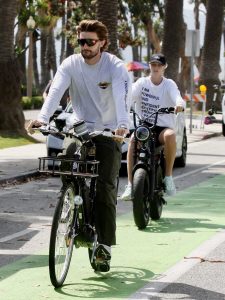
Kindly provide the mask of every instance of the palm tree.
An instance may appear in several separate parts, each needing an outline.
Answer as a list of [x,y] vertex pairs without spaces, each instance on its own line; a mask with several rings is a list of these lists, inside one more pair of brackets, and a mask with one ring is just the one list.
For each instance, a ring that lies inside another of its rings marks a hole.
[[[221,71],[219,63],[220,56],[221,40],[223,21],[224,1],[222,0],[212,1],[214,0],[208,0],[206,8],[207,8],[206,24],[203,49],[201,60],[200,75],[200,82],[205,84],[207,88],[207,109],[211,103],[214,91],[213,86],[215,84],[220,84],[219,78],[218,76]],[[217,103],[217,108],[221,109],[221,104]]]
[[21,82],[19,65],[17,60],[15,56],[14,47],[14,26],[15,18],[17,14],[18,10],[19,1],[9,0],[6,3],[4,0],[0,0],[0,38],[1,42],[0,53],[0,67],[1,71],[0,76],[0,112],[1,116],[0,121],[0,128],[1,134],[8,133],[25,134],[24,123],[25,122],[21,104]]
[[[147,61],[149,61],[151,53],[151,49],[154,52],[160,52],[161,47],[160,43],[161,41],[157,31],[156,32],[156,27],[160,26],[155,26],[158,21],[163,18],[164,13],[163,9],[163,5],[160,1],[156,0],[138,0],[140,1],[132,0],[126,0],[121,2],[123,6],[124,1],[129,9],[129,13],[131,17],[134,34],[134,37],[129,44],[133,47],[134,46],[141,46],[141,42],[136,45],[131,45],[135,43],[135,39],[137,42],[141,41],[139,37],[137,41],[138,33],[138,29],[142,30],[142,32],[144,28],[147,44]],[[157,21],[156,20],[155,16],[159,17]],[[134,57],[133,58],[135,60],[139,60]],[[139,24],[139,26],[136,25]]]
[[42,28],[41,31],[41,36],[40,45],[41,43],[40,52],[40,56],[41,74],[41,88],[43,91],[45,87],[49,81],[51,77],[50,75],[50,71],[47,65],[46,51],[47,47],[47,42],[48,32],[46,28]]
[[178,80],[179,59],[180,55],[180,51],[182,39],[181,40],[182,35],[183,21],[183,0],[165,0],[165,12],[164,27],[164,31],[162,51],[167,58],[168,63],[168,67],[166,71],[166,76],[167,76],[177,82]]
[[109,41],[110,39],[109,52],[110,52],[116,55],[119,55],[119,53],[117,41],[117,31],[118,11],[118,0],[97,0],[96,3],[96,18],[107,26],[109,33]]

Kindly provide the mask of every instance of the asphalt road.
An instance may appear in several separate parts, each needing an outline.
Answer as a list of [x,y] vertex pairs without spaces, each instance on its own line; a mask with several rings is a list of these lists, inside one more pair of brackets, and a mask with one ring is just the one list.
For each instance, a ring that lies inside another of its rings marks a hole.
[[[33,181],[23,184],[1,188],[0,215],[0,224],[1,228],[0,237],[0,297],[5,300],[18,299],[42,299],[82,299],[86,298],[99,299],[121,299],[125,298],[146,299],[179,299],[184,298],[202,300],[208,299],[213,300],[225,299],[224,268],[225,239],[223,231],[225,227],[224,185],[225,179],[225,140],[222,136],[189,145],[187,165],[185,169],[174,169],[174,177],[178,192],[176,196],[168,199],[168,205],[164,207],[162,219],[158,222],[151,222],[146,230],[138,231],[134,224],[132,214],[132,206],[130,202],[122,202],[118,197],[117,246],[113,248],[113,255],[111,271],[104,275],[94,274],[89,265],[86,248],[75,250],[69,274],[64,286],[58,291],[54,290],[50,283],[48,275],[48,245],[51,220],[60,186],[59,177],[51,178]],[[119,195],[123,192],[126,182],[126,178],[120,178]]]

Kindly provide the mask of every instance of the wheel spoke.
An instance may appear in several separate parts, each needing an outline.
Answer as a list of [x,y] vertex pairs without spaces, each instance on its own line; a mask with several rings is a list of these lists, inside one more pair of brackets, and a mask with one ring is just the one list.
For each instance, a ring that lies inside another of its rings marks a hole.
[[72,183],[63,189],[58,203],[56,208],[56,212],[54,216],[53,221],[50,246],[50,266],[50,277],[52,282],[55,287],[58,287],[62,285],[64,281],[69,268],[73,247],[73,243],[72,224],[74,216],[74,200],[75,192]]

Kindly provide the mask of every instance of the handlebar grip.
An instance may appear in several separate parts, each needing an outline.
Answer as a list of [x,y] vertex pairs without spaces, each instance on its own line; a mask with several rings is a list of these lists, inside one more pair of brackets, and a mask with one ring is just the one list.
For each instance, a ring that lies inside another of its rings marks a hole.
[[32,129],[36,129],[41,127],[43,125],[37,126],[33,124],[32,127]]
[[159,109],[158,112],[161,113],[174,113],[175,112],[175,108],[173,107],[163,107]]

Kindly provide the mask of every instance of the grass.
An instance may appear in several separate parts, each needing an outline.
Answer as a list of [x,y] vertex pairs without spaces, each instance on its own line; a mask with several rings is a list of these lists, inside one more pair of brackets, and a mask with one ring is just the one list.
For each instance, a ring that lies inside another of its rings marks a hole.
[[0,135],[0,149],[3,149],[12,147],[16,147],[25,145],[30,144],[36,143],[38,142],[34,139],[28,136],[26,137],[27,136],[10,135],[4,136],[6,135]]

